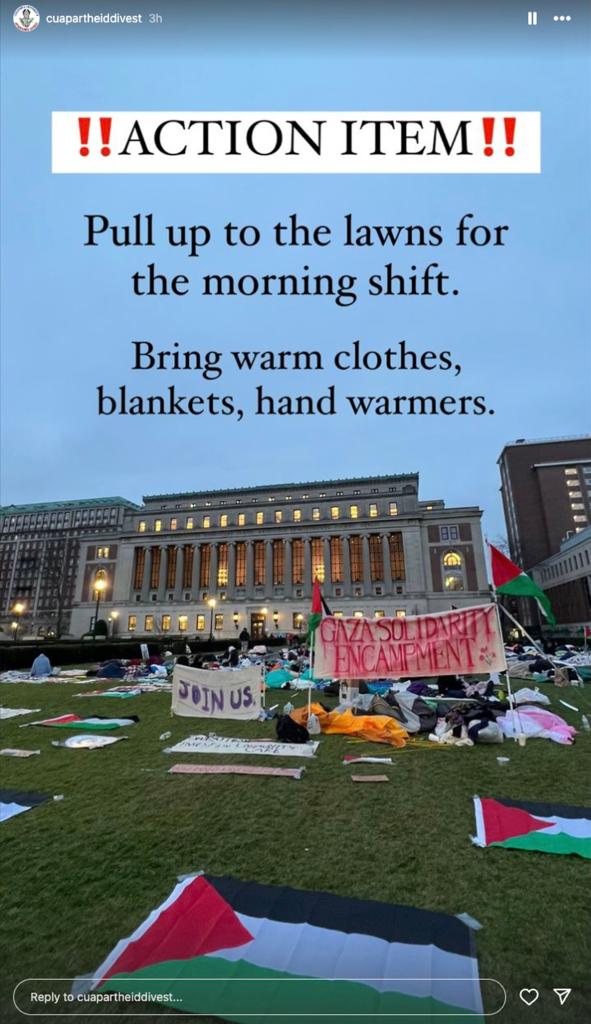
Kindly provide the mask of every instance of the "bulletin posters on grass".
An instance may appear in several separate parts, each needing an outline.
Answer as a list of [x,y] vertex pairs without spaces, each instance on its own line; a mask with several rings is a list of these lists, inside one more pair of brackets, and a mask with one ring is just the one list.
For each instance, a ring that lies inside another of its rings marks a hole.
[[483,674],[506,670],[506,662],[497,606],[489,604],[445,612],[400,618],[381,617],[377,619],[324,617],[321,621],[315,637],[314,675],[319,678],[348,679],[414,678],[454,674]]
[[178,716],[245,721],[256,719],[260,714],[262,697],[261,672],[259,667],[248,668],[240,671],[206,670],[176,665],[173,674],[172,699],[172,712]]

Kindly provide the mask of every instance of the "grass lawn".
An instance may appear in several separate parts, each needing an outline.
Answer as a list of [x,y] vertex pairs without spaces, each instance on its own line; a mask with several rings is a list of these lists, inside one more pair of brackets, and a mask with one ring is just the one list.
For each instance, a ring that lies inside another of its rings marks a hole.
[[[476,936],[481,976],[501,980],[508,992],[508,1003],[498,1021],[552,1024],[589,1021],[590,909],[591,895],[589,863],[579,858],[473,847],[473,794],[589,806],[591,771],[591,733],[580,733],[572,749],[546,740],[469,748],[410,747],[400,751],[338,736],[322,737],[316,759],[251,758],[252,764],[307,766],[303,779],[169,776],[165,771],[174,760],[161,749],[195,732],[210,730],[211,723],[169,717],[170,695],[150,694],[122,701],[105,698],[76,699],[80,684],[6,684],[0,690],[0,701],[4,706],[42,708],[42,717],[64,713],[140,716],[140,723],[126,731],[130,739],[96,751],[56,749],[50,743],[74,733],[56,729],[18,728],[27,718],[16,718],[0,724],[0,746],[41,749],[41,756],[25,759],[0,758],[4,787],[65,795],[62,802],[49,802],[1,825],[3,899],[2,1018],[6,1023],[23,1019],[12,1004],[13,986],[25,977],[69,978],[95,969],[119,939],[128,935],[171,892],[178,875],[201,869],[260,882],[327,891],[475,917],[483,926]],[[341,760],[345,753],[393,755],[389,786],[355,786]],[[591,689],[544,687],[554,711],[578,727],[582,716],[558,705],[558,696],[591,715]],[[274,723],[219,723],[215,727],[220,735],[274,737]],[[539,988],[540,1000],[529,1010],[517,997],[522,986]],[[574,993],[561,1009],[552,987],[571,987]],[[219,762],[228,758],[186,756],[176,760]],[[173,739],[160,743],[158,735],[171,729]],[[507,766],[497,764],[499,753],[511,758]]]

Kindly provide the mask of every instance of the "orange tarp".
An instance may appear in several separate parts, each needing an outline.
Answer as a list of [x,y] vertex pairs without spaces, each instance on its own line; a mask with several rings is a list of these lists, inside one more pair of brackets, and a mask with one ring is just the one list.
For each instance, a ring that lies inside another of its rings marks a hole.
[[[355,716],[350,709],[338,714],[336,711],[326,712],[320,704],[311,704],[311,710],[318,718],[322,732],[328,734],[344,734],[358,737],[365,740],[387,744],[399,747],[405,746],[408,735],[405,729],[391,717],[379,715],[367,715]],[[305,726],[308,718],[308,711],[307,706],[290,712],[293,720]]]

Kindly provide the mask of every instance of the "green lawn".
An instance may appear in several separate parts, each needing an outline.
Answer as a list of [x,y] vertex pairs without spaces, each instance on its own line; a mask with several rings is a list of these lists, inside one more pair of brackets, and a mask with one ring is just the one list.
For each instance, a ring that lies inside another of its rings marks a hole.
[[[499,1021],[554,1024],[589,1020],[590,905],[589,863],[577,858],[473,847],[473,794],[569,804],[590,804],[591,733],[581,733],[572,749],[544,740],[469,748],[408,748],[401,751],[335,736],[322,737],[317,757],[307,762],[304,779],[168,776],[166,770],[174,761],[161,749],[193,732],[208,731],[211,724],[169,717],[170,696],[150,693],[125,702],[102,698],[76,699],[79,684],[2,685],[0,700],[5,706],[40,707],[44,716],[67,713],[140,716],[141,722],[128,730],[129,740],[95,751],[56,750],[50,743],[73,733],[52,729],[18,727],[28,719],[18,718],[0,724],[1,747],[41,748],[41,756],[23,760],[0,758],[4,787],[65,795],[63,802],[51,802],[2,824],[3,948],[2,1019],[7,1022],[23,1019],[11,1004],[14,984],[26,977],[71,977],[96,968],[118,939],[129,934],[171,891],[178,875],[203,869],[213,873],[406,904],[451,913],[468,912],[483,924],[476,936],[482,977],[498,978],[508,990],[508,1004]],[[344,753],[393,754],[389,786],[355,786],[341,760]],[[581,716],[556,703],[559,696],[591,715],[591,688],[560,690],[545,686],[554,710],[578,727]],[[218,723],[219,734],[264,737],[274,736],[274,723]],[[541,990],[539,1002],[528,1010],[516,994],[523,986]],[[561,1010],[552,987],[572,987],[573,995]],[[298,759],[252,758],[252,763],[298,766]],[[173,740],[159,742],[159,735],[170,728]],[[495,759],[502,753],[511,759],[501,768]],[[180,760],[221,760],[189,756]]]

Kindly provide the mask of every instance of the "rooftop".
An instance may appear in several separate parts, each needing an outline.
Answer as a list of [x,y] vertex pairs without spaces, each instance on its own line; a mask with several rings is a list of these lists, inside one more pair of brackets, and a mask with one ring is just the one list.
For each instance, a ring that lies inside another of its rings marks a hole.
[[36,503],[19,505],[10,505],[0,506],[0,515],[13,515],[23,513],[28,514],[40,512],[49,512],[63,510],[72,510],[95,507],[118,506],[133,509],[139,509],[138,505],[120,496],[97,498]]
[[559,436],[531,439],[520,438],[508,443],[504,445],[497,461],[498,463],[507,449],[518,447],[537,446],[551,444],[562,444],[570,442],[577,442],[587,441],[591,442],[591,434],[582,434],[580,435],[575,435]]
[[199,497],[207,497],[224,496],[239,493],[261,493],[259,492],[307,488],[330,487],[363,484],[377,482],[414,480],[418,479],[418,471],[401,474],[392,474],[376,476],[334,479],[272,484],[211,490],[207,490],[145,495],[143,500],[146,502],[151,501],[174,500]]

